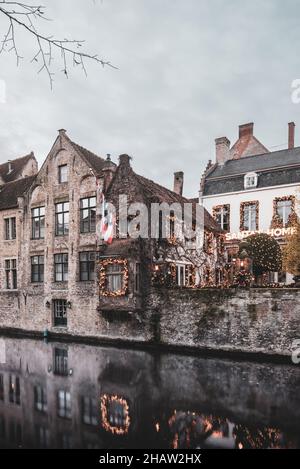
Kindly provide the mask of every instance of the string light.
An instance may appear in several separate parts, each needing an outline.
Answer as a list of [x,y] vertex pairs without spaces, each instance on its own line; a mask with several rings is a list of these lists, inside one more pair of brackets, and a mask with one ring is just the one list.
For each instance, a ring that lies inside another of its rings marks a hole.
[[[128,267],[128,263],[126,259],[120,259],[110,258],[101,261],[99,265],[99,280],[100,292],[102,296],[107,297],[112,297],[125,296],[128,290],[128,280],[129,276]],[[107,290],[107,268],[113,265],[117,265],[121,266],[121,272],[118,274],[122,276],[122,288],[116,291],[111,291]]]
[[[101,408],[102,422],[102,426],[106,431],[111,433],[115,435],[125,435],[128,433],[130,425],[129,405],[125,399],[116,395],[110,396],[106,394],[101,397]],[[122,408],[122,415],[120,415],[116,422],[109,415],[109,410],[111,406],[116,404]]]

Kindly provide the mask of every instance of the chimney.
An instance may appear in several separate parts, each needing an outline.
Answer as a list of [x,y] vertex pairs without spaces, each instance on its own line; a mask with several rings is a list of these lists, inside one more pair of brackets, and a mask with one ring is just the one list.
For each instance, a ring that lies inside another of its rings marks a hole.
[[12,164],[11,160],[8,160],[8,174],[7,172],[8,175],[11,174],[12,170],[13,172],[12,168]]
[[174,175],[174,186],[173,191],[179,195],[181,195],[182,197],[183,191],[184,174],[181,170],[181,172],[175,172]]
[[248,137],[253,136],[254,124],[255,123],[248,123],[239,126],[239,139],[241,139],[243,137]]
[[102,170],[104,174],[104,190],[105,192],[108,188],[115,172],[116,168],[115,164],[111,161],[111,155],[109,154],[107,154],[107,158],[105,162]]
[[64,129],[59,129],[58,131],[60,136],[62,136],[66,134],[66,130]]
[[130,166],[128,167],[132,166],[130,164],[131,157],[130,156],[126,154],[123,154],[119,156],[119,165],[126,166]]
[[295,145],[295,124],[294,122],[290,122],[288,125],[288,149],[293,149]]
[[218,165],[223,166],[226,161],[230,159],[230,142],[227,137],[220,137],[222,138],[218,138],[215,140],[216,146],[216,161]]

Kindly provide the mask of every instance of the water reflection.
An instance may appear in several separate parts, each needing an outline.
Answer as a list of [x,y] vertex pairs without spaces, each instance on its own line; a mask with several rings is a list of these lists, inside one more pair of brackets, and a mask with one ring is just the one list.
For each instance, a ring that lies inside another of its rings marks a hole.
[[74,344],[47,344],[38,341],[7,338],[1,338],[0,387],[0,448],[7,448],[129,448],[294,448],[299,447],[300,381],[300,371],[298,367],[250,363],[166,354],[162,355],[139,351],[105,348]]

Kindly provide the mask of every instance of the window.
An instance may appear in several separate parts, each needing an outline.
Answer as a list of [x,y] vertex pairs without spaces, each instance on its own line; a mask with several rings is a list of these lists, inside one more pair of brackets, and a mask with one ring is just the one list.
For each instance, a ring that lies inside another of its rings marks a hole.
[[107,291],[110,292],[118,292],[122,290],[123,286],[124,267],[123,264],[115,263],[107,266],[106,273],[106,283]]
[[245,175],[244,182],[244,188],[246,189],[253,188],[257,187],[258,179],[258,175],[255,173],[249,173]]
[[64,349],[56,348],[54,350],[54,373],[57,375],[64,376],[68,376],[68,351]]
[[256,202],[246,202],[241,204],[241,220],[240,227],[241,231],[255,231],[259,229],[259,205],[258,201],[254,201]]
[[80,204],[80,227],[81,233],[86,233],[95,232],[96,230],[96,197],[91,197],[89,198],[81,199]]
[[103,395],[101,398],[101,403],[102,425],[105,430],[110,433],[120,435],[124,435],[128,433],[130,425],[129,407],[128,402],[124,398],[116,396]]
[[55,205],[55,228],[56,236],[63,236],[68,234],[69,232],[69,202],[62,202],[64,203],[59,203]]
[[79,254],[80,266],[80,281],[94,281],[95,279],[95,263],[96,253],[92,252],[83,252]]
[[98,408],[96,399],[89,397],[83,397],[82,400],[82,421],[84,424],[96,426],[98,423]]
[[66,300],[54,300],[53,304],[54,316],[54,326],[61,326],[66,327],[67,325],[67,304]]
[[49,429],[45,428],[47,427],[39,426],[37,425],[35,430],[36,434],[36,439],[38,448],[45,449],[49,447],[49,442],[50,438]]
[[230,231],[230,205],[221,205],[213,208],[213,216],[218,224],[222,230],[226,231]]
[[22,445],[22,429],[21,424],[14,419],[13,418],[10,422],[9,427],[9,436],[10,446],[17,448],[21,447]]
[[31,213],[32,235],[32,239],[44,239],[45,235],[45,207],[32,208]]
[[137,293],[139,293],[141,289],[141,282],[140,267],[140,263],[136,263],[135,265],[134,276],[134,291]]
[[34,387],[34,406],[37,411],[42,412],[47,412],[47,394],[46,389],[39,385]]
[[294,212],[294,197],[292,196],[290,197],[284,197],[275,199],[274,203],[275,209],[275,213],[280,219],[284,226],[288,224],[290,215]]
[[68,280],[68,254],[57,254],[54,256],[55,270],[55,282],[67,282]]
[[44,282],[44,256],[34,256],[32,257],[31,258],[31,282],[34,283],[40,283]]
[[16,219],[15,217],[13,218],[9,218],[5,219],[5,240],[15,240],[16,238]]
[[170,221],[169,228],[170,232],[169,235],[170,239],[174,239],[175,237],[175,215],[174,211],[171,211],[170,214],[169,223]]
[[17,261],[14,259],[10,260],[5,260],[5,273],[6,289],[10,289],[15,290],[17,289]]
[[58,167],[59,177],[59,182],[60,184],[68,182],[68,166],[66,165],[62,165]]
[[9,402],[18,405],[20,405],[21,402],[20,397],[20,381],[19,377],[10,375],[9,378]]
[[0,400],[3,401],[4,401],[4,378],[3,374],[0,374]]
[[58,390],[57,401],[57,406],[58,416],[62,418],[70,419],[71,417],[71,396],[70,392],[62,390],[60,390],[59,392]]
[[176,284],[179,286],[185,286],[185,266],[183,265],[176,265]]

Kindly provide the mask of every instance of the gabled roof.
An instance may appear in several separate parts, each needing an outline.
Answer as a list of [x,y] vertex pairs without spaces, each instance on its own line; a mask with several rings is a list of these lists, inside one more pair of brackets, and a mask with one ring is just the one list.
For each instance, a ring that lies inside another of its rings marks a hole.
[[12,171],[10,173],[9,170],[9,162],[4,163],[0,165],[0,176],[4,183],[10,182],[15,180],[19,177],[27,163],[29,162],[31,158],[34,158],[34,154],[32,153],[22,157],[18,158],[11,161],[11,167]]
[[95,154],[83,147],[79,145],[72,141],[66,136],[69,140],[72,145],[75,149],[86,161],[93,170],[98,174],[102,172],[103,166],[105,162],[105,160],[101,157]]
[[22,197],[24,194],[30,187],[34,180],[35,180],[36,176],[30,176],[30,177],[18,179],[18,180],[4,184],[4,185],[0,186],[0,210],[5,210],[19,207],[18,206],[18,197]]
[[239,138],[235,143],[230,150],[230,154],[232,158],[236,159],[238,158],[242,158],[255,155],[269,152],[267,148],[252,134],[248,134]]
[[[161,185],[149,179],[134,172],[129,162],[129,156],[128,159],[128,163],[122,164],[122,163],[118,166],[111,184],[107,192],[108,199],[112,196],[117,198],[122,191],[127,195],[127,191],[130,191],[130,196],[127,198],[129,203],[141,202],[148,203],[165,203],[169,204],[178,203],[182,205],[189,203],[193,203],[193,214],[196,214],[196,206],[200,200],[196,199],[188,199]],[[208,210],[204,209],[204,223],[206,228],[213,231],[221,231],[219,226],[207,211]],[[114,184],[117,180],[120,186],[115,191]],[[120,171],[123,174],[119,174]]]

